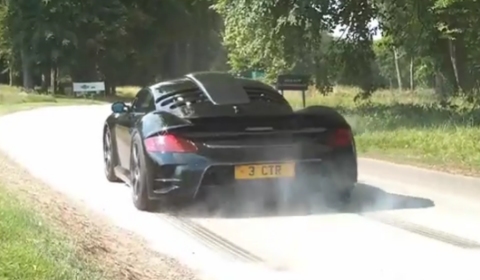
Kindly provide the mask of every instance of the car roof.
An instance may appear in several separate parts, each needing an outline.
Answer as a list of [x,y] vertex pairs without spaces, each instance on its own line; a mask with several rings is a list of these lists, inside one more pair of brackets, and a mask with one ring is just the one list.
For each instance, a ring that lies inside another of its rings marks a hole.
[[165,81],[149,86],[148,87],[154,95],[155,99],[156,99],[163,95],[168,94],[175,92],[181,92],[191,90],[196,90],[200,87],[192,79],[187,76],[191,75],[206,74],[217,75],[215,82],[222,82],[225,84],[227,82],[231,82],[231,79],[225,79],[224,82],[221,80],[228,75],[240,84],[244,88],[251,88],[262,89],[272,91],[276,91],[273,87],[267,84],[260,81],[246,78],[242,77],[235,77],[229,74],[216,72],[201,72],[197,73],[192,73],[180,78]]
[[215,72],[201,72],[186,75],[185,77],[165,81],[148,87],[154,98],[157,110],[168,111],[179,116],[191,118],[195,117],[218,116],[224,116],[234,114],[240,110],[244,114],[250,115],[288,113],[292,111],[290,104],[279,92],[269,85],[255,80],[233,76],[227,73]]

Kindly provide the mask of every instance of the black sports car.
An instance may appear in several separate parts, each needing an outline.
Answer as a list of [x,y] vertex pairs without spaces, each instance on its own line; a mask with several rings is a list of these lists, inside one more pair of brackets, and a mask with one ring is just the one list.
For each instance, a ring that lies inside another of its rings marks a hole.
[[357,159],[354,140],[349,124],[336,110],[323,106],[312,106],[295,112],[285,98],[272,87],[259,81],[234,77],[226,73],[204,72],[187,75],[183,78],[163,82],[141,89],[130,106],[122,102],[112,103],[112,114],[106,119],[103,132],[105,172],[107,179],[112,182],[122,181],[131,186],[134,206],[140,210],[150,210],[160,202],[175,199],[196,199],[203,191],[219,188],[228,188],[235,183],[270,183],[274,181],[290,181],[292,187],[321,188],[334,195],[334,199],[347,200],[357,180]]

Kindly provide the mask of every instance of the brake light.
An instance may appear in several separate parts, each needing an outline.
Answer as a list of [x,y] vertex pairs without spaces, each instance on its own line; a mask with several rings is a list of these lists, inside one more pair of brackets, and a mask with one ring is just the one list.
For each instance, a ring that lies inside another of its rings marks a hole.
[[350,129],[336,129],[332,134],[330,139],[329,140],[329,145],[333,147],[346,147],[351,145],[352,141],[352,134]]
[[146,151],[151,152],[162,152],[183,153],[196,152],[197,148],[195,144],[188,140],[178,137],[174,135],[162,135],[158,136],[154,136],[144,140]]

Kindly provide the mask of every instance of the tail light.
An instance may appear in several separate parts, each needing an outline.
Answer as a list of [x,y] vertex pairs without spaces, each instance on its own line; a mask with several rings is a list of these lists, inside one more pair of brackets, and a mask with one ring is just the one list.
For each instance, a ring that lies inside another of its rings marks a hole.
[[198,147],[192,142],[174,135],[161,135],[159,136],[155,136],[145,139],[144,142],[146,151],[151,152],[156,152],[185,153],[196,152]]
[[350,129],[336,129],[331,135],[328,144],[333,147],[346,147],[351,145],[352,141],[352,137],[353,137]]

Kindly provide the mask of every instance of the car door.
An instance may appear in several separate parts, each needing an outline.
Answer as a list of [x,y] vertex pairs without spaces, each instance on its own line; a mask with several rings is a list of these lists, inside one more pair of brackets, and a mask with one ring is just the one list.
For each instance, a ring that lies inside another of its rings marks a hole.
[[121,116],[117,119],[117,132],[118,145],[117,147],[119,151],[119,163],[121,167],[128,170],[130,167],[130,158],[132,137],[132,133],[134,129],[137,122],[146,114],[154,110],[155,110],[154,98],[151,92],[147,89],[141,89],[137,94],[135,98],[129,111]]

